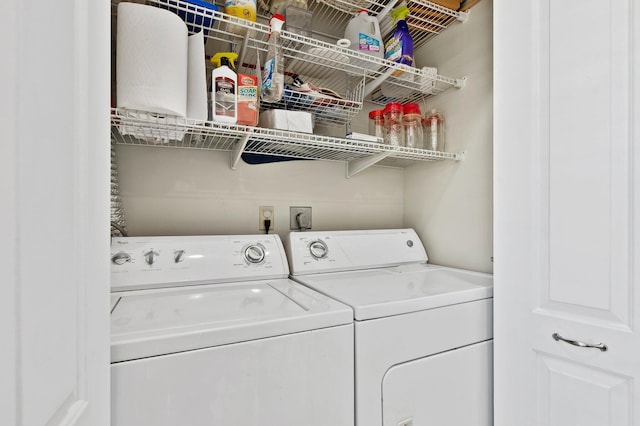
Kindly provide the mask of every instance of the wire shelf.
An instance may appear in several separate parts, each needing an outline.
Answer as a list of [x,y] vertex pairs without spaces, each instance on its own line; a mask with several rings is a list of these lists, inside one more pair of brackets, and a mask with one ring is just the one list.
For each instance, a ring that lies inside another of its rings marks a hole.
[[[310,38],[290,31],[282,31],[281,36],[285,61],[285,82],[290,84],[293,77],[298,74],[304,81],[336,93],[346,101],[328,104],[317,118],[327,124],[345,124],[362,109],[362,102],[366,99],[383,104],[387,98],[402,102],[414,102],[439,93],[452,87],[463,88],[463,80],[433,74],[418,68],[404,66],[337,45],[326,37]],[[248,70],[255,69],[259,54],[263,64],[268,46],[269,26],[260,22],[252,22],[176,0],[147,0],[146,3],[162,7],[170,6],[172,10],[190,14],[195,19],[187,24],[191,31],[204,30],[209,45],[228,46],[231,42],[232,49],[239,54],[238,64]],[[311,0],[310,9],[325,19],[335,19],[330,24],[336,32],[340,32],[352,16],[351,11],[358,1],[368,2],[367,9],[375,16],[390,11],[389,1],[349,0]],[[424,0],[414,1],[409,4],[415,6],[413,10],[420,10],[420,15],[412,11],[413,16],[407,22],[411,25],[424,27],[424,37],[432,37],[447,26],[440,21],[456,20],[467,13],[453,11]],[[364,80],[364,90],[354,91],[352,87],[358,87],[360,80]],[[418,35],[413,37],[416,49],[422,36]],[[119,0],[113,0],[113,15]],[[393,95],[384,94],[385,90],[384,83]],[[387,18],[382,18],[382,29]],[[402,76],[390,76],[402,72]]]
[[[405,18],[414,43],[414,50],[419,48],[456,22],[465,22],[468,18],[468,12],[459,12],[426,0],[408,0],[406,3],[411,13]],[[378,17],[383,40],[387,39],[396,28],[389,15],[396,2],[388,0],[316,0],[316,7],[309,7],[323,16],[330,16],[334,20],[333,24],[344,29],[348,21],[361,9],[367,10],[370,15]],[[342,12],[342,16],[330,13],[326,9]]]
[[111,138],[117,144],[227,151],[232,151],[235,155],[231,165],[234,169],[241,153],[261,154],[299,159],[307,159],[351,162],[376,158],[375,163],[397,167],[404,167],[419,161],[461,160],[464,154],[391,146],[380,143],[263,128],[198,121],[180,117],[152,114],[147,112],[117,109],[111,109]]
[[[463,88],[465,80],[436,75],[434,69],[407,67],[336,45],[334,39],[314,32],[314,39],[293,32],[283,31],[281,35],[288,85],[298,76],[318,91],[302,93],[289,86],[285,92],[284,100],[277,104],[262,104],[262,109],[277,108],[312,112],[317,124],[343,125],[349,122],[362,110],[365,99],[382,104],[392,101],[417,102],[429,96],[436,95],[452,87]],[[337,161],[346,162],[346,176],[350,177],[375,164],[401,168],[422,161],[461,160],[465,153],[452,153],[393,146],[372,142],[271,129],[194,120],[186,118],[113,108],[111,112],[111,140],[119,144],[226,151],[231,152],[231,167],[235,168],[243,153],[259,154],[301,159]],[[178,0],[133,0],[139,3],[150,4],[188,13],[193,19],[186,23],[191,32],[204,31],[208,46],[220,50],[232,50],[239,54],[239,68],[244,67],[246,73],[255,73],[256,64],[261,63],[268,48],[269,26],[261,22],[251,22]],[[309,9],[329,20],[334,33],[343,31],[354,3],[348,3],[349,9],[342,10],[337,5],[345,0],[309,0]],[[432,19],[444,14],[448,23],[460,18],[460,14],[423,0],[427,7],[425,13]],[[374,15],[384,16],[392,8],[389,4],[369,2],[368,10]],[[434,28],[424,32],[435,34],[447,25],[433,22]],[[115,30],[118,0],[112,0],[113,25]],[[414,7],[412,14],[415,19],[419,18]]]

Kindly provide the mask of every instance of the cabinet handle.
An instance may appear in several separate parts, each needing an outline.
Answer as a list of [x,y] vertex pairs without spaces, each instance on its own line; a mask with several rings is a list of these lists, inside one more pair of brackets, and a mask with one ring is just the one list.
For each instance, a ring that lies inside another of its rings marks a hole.
[[603,352],[607,351],[608,347],[603,343],[595,344],[590,344],[579,341],[564,338],[557,333],[553,333],[552,336],[554,340],[558,341],[562,341],[570,344],[576,346],[586,348],[594,348],[598,349]]

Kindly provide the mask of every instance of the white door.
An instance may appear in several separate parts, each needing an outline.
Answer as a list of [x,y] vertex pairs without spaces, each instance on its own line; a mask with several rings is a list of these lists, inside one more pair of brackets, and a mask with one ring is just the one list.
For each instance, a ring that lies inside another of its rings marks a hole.
[[42,0],[4,1],[0,18],[0,49],[2,53],[0,111],[2,135],[0,139],[0,280],[2,292],[0,299],[0,425],[81,425],[104,426],[109,424],[109,304],[109,225],[109,1]]
[[[495,426],[532,425],[631,426],[640,424],[640,392],[636,389],[640,374],[640,7],[636,0],[494,0],[495,162]],[[591,345],[606,344],[606,351],[593,347],[580,347],[552,337],[556,332],[559,337]]]

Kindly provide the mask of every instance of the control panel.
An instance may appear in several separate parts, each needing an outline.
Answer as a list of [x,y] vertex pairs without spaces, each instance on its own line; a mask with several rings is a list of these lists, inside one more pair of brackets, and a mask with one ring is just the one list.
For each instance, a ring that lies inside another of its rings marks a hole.
[[297,275],[352,270],[400,265],[405,263],[426,262],[427,256],[421,241],[413,229],[394,229],[386,230],[342,231],[310,232],[290,232],[287,247],[287,254],[292,274]]
[[286,278],[289,271],[283,247],[278,235],[266,235],[165,237],[121,237],[112,239],[111,254],[112,290],[116,291],[158,287],[223,282],[232,282],[255,279]]

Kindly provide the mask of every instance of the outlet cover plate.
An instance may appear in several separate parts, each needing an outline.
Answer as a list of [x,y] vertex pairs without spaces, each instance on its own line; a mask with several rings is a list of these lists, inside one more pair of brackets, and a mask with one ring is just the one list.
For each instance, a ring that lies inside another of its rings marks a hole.
[[266,219],[270,219],[271,221],[270,227],[270,231],[274,229],[275,225],[274,216],[274,206],[259,206],[259,230],[265,230],[264,221]]
[[312,208],[310,207],[290,206],[290,230],[301,230],[298,224],[297,218],[298,214],[301,214],[301,221],[304,226],[304,230],[308,230],[312,228]]

